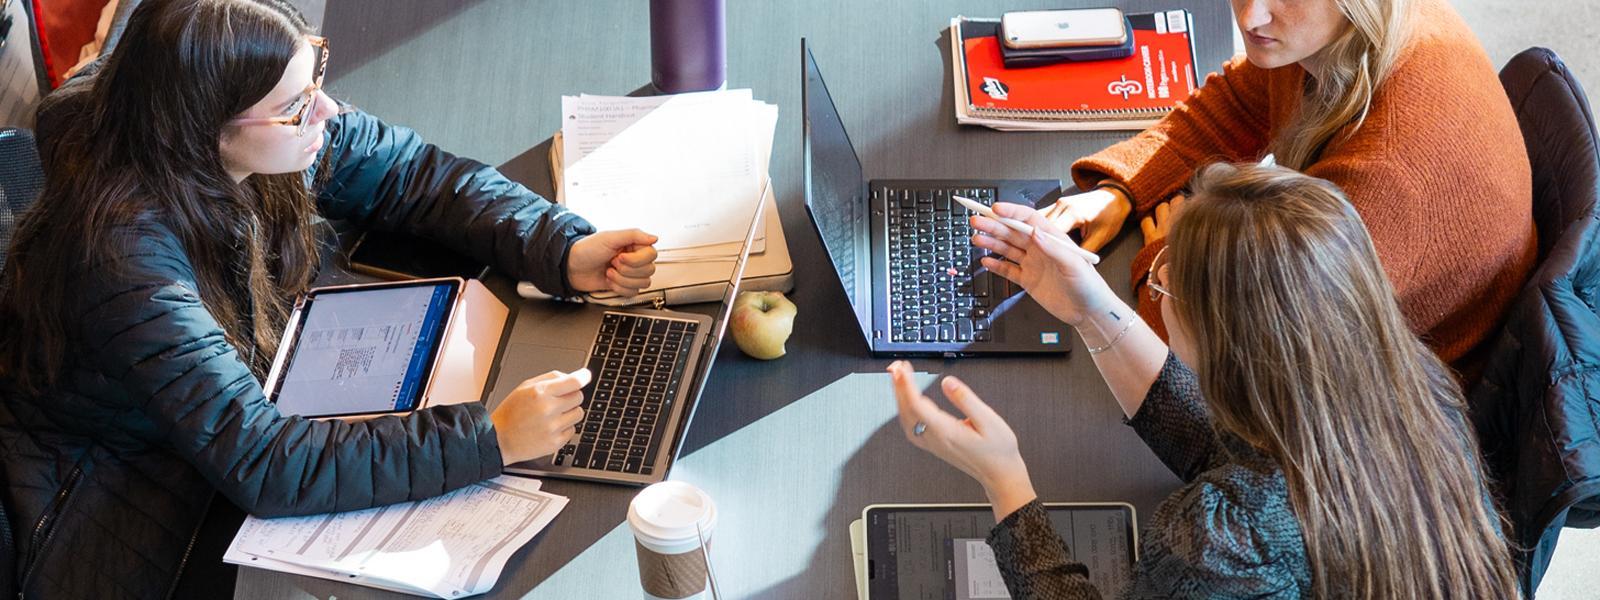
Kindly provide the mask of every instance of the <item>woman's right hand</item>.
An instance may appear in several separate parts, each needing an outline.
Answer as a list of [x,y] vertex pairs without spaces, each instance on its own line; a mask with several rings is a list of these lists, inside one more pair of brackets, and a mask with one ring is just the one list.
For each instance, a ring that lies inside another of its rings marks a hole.
[[983,486],[992,506],[997,522],[1037,497],[1020,453],[1017,438],[1007,423],[962,382],[953,377],[943,377],[942,387],[946,396],[962,414],[962,420],[946,412],[919,391],[914,381],[911,366],[906,361],[896,361],[888,367],[896,397],[900,423],[907,440],[974,478]]
[[1068,245],[1074,243],[1039,212],[1025,206],[1009,203],[996,203],[993,209],[998,216],[1018,220],[1035,227],[1032,236],[1023,235],[994,220],[979,216],[972,217],[972,226],[980,232],[972,237],[972,244],[993,253],[980,261],[983,267],[1023,287],[1029,295],[1055,317],[1074,327],[1080,326],[1091,312],[1109,310],[1120,301],[1094,267]]
[[525,381],[515,388],[492,414],[491,419],[496,431],[504,464],[509,465],[551,455],[569,442],[576,432],[576,426],[583,421],[584,412],[580,407],[582,399],[581,391],[591,379],[591,372],[586,368],[570,373],[552,371]]
[[1117,236],[1132,209],[1131,200],[1114,188],[1106,187],[1064,197],[1043,211],[1043,216],[1062,231],[1069,232],[1077,229],[1081,230],[1082,247],[1091,252],[1097,252]]

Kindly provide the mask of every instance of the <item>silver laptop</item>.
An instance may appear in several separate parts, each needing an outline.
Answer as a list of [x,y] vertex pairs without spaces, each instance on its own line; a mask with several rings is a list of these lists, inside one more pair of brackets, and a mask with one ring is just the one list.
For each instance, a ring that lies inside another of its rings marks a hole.
[[732,265],[719,310],[714,317],[695,313],[637,308],[604,308],[593,305],[548,303],[535,310],[525,307],[519,312],[487,402],[491,412],[524,380],[552,370],[571,372],[587,365],[594,377],[583,390],[585,418],[572,442],[554,455],[508,466],[508,472],[625,484],[642,485],[663,481],[678,455],[726,328],[754,237],[762,224],[763,204],[757,200],[744,242]]

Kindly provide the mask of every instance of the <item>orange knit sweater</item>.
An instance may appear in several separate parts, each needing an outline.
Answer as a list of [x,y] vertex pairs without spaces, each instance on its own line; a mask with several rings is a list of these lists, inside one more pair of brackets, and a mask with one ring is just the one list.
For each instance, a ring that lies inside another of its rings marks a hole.
[[[1535,263],[1536,241],[1531,212],[1531,174],[1522,137],[1507,97],[1485,52],[1456,12],[1441,0],[1423,0],[1412,36],[1390,76],[1377,87],[1366,121],[1352,136],[1346,128],[1304,172],[1341,185],[1365,223],[1411,327],[1445,360],[1474,380],[1479,350],[1486,346]],[[1123,182],[1132,192],[1136,218],[1179,191],[1199,166],[1219,160],[1255,162],[1294,114],[1300,102],[1306,71],[1296,64],[1266,71],[1237,56],[1179,107],[1149,130],[1071,165],[1073,180],[1082,190],[1107,177]],[[1139,313],[1165,337],[1158,310],[1143,291],[1143,277],[1160,243],[1146,246],[1135,260],[1133,274]]]

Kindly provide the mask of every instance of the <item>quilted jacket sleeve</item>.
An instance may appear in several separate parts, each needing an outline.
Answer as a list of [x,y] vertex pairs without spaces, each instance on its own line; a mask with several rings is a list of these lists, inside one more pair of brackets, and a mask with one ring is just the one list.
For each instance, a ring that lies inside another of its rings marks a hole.
[[113,400],[144,413],[155,426],[151,434],[199,470],[213,486],[249,513],[267,517],[343,511],[430,497],[500,474],[502,464],[498,443],[483,405],[474,403],[429,408],[405,417],[391,416],[358,423],[313,420],[283,415],[265,399],[261,387],[200,300],[193,271],[178,241],[163,226],[144,224],[132,232],[131,252],[115,265],[90,266],[79,280],[80,347],[87,353],[81,364],[91,365],[123,395]]
[[307,176],[317,191],[320,211],[329,218],[351,220],[367,227],[410,234],[433,239],[518,279],[534,283],[540,289],[573,296],[565,271],[567,252],[574,241],[596,230],[587,221],[543,198],[484,163],[455,156],[421,140],[415,130],[386,124],[365,112],[350,110],[327,121],[323,156]]

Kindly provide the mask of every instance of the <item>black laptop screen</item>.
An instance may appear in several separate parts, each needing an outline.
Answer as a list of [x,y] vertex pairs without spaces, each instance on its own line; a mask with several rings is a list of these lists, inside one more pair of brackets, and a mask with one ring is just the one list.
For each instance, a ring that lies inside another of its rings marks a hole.
[[862,167],[814,59],[802,40],[802,51],[804,66],[804,146],[806,203],[865,337],[871,342],[870,243],[868,205],[862,196],[866,188]]

